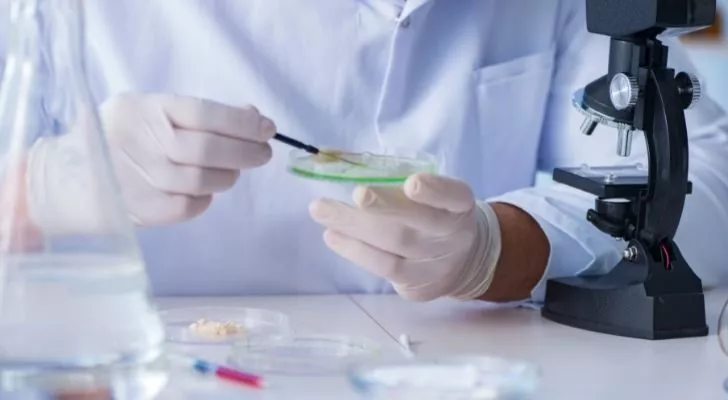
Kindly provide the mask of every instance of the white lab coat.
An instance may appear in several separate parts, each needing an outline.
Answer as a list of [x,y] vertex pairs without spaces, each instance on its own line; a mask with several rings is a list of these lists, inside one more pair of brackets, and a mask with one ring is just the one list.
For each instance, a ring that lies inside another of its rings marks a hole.
[[[574,90],[606,72],[608,50],[605,38],[586,35],[583,0],[538,1],[534,0],[214,0],[101,0],[88,2],[88,59],[92,88],[99,101],[122,92],[168,92],[211,99],[233,105],[253,104],[275,121],[280,131],[308,142],[347,149],[377,151],[384,147],[405,147],[434,153],[442,163],[442,173],[466,180],[480,199],[501,199],[531,212],[547,233],[552,247],[546,278],[607,270],[618,260],[620,245],[585,221],[585,211],[594,205],[592,197],[554,188],[531,188],[536,172],[559,166],[610,164],[616,162],[614,133],[605,127],[588,139],[577,132],[581,119],[569,101]],[[351,188],[302,180],[286,173],[288,148],[274,143],[274,159],[269,165],[243,174],[234,188],[216,197],[209,211],[188,223],[138,230],[155,293],[165,295],[386,292],[390,286],[331,253],[321,240],[322,229],[308,217],[307,204],[321,195],[348,200]],[[689,113],[694,194],[690,196],[678,240],[685,255],[707,284],[728,280],[720,249],[728,233],[728,124],[725,113],[709,100]],[[692,69],[677,46],[672,53],[672,64],[681,69]],[[643,157],[644,146],[638,137],[633,152]],[[534,299],[542,297],[543,281],[534,292]]]

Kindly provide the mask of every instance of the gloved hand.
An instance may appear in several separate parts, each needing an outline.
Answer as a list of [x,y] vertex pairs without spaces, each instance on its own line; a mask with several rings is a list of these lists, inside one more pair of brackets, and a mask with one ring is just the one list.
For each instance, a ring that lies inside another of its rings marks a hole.
[[489,204],[476,202],[471,190],[465,183],[444,177],[422,174],[409,177],[403,187],[359,187],[354,192],[354,206],[327,199],[318,200],[311,204],[310,211],[313,219],[327,228],[324,234],[325,243],[338,254],[371,272],[390,281],[401,296],[409,300],[427,301],[446,296],[464,300],[474,299],[485,293],[491,282],[500,253],[501,239],[498,219]]
[[275,135],[276,127],[271,120],[263,116],[253,107],[235,108],[209,101],[170,95],[124,95],[110,99],[102,105],[100,114],[108,139],[112,158],[130,216],[137,225],[160,225],[191,219],[201,213],[210,205],[213,194],[229,189],[238,179],[240,171],[264,165],[270,160],[272,151],[267,142]]

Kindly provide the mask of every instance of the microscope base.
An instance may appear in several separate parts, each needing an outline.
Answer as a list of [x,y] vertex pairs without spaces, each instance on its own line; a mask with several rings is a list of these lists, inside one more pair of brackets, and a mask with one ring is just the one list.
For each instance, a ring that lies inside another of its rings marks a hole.
[[708,332],[705,316],[704,296],[702,292],[657,295],[653,297],[648,295],[644,283],[628,279],[614,279],[619,276],[626,277],[619,273],[621,269],[617,267],[612,273],[602,276],[555,279],[547,281],[546,301],[541,313],[543,317],[558,323],[586,330],[620,336],[654,340],[706,336]]

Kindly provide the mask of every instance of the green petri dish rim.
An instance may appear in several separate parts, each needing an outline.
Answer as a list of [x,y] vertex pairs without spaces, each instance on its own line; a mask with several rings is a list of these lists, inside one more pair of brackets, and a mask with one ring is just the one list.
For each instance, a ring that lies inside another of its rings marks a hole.
[[288,171],[295,175],[306,178],[311,179],[336,182],[353,183],[365,183],[388,184],[394,185],[399,184],[403,184],[409,176],[385,177],[348,177],[325,174],[320,174],[307,171],[294,167],[289,167]]

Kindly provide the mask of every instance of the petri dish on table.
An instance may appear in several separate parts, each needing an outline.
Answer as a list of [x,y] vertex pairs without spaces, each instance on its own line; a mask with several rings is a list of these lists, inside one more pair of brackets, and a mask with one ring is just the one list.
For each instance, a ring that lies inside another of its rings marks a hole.
[[221,307],[201,307],[197,308],[190,308],[170,309],[162,311],[160,315],[165,325],[167,342],[186,344],[231,344],[238,341],[261,338],[278,338],[283,336],[290,335],[291,331],[288,317],[284,314],[276,311],[251,308]]
[[439,164],[434,156],[423,152],[400,150],[389,150],[376,154],[367,152],[357,153],[342,152],[338,154],[348,162],[310,154],[300,150],[293,150],[289,156],[288,169],[290,173],[303,178],[317,180],[345,183],[381,185],[399,185],[404,183],[409,176],[419,173],[429,173],[434,174],[438,172]]
[[724,303],[719,317],[718,326],[718,336],[720,348],[724,355],[728,357],[728,298]]
[[436,359],[424,359],[356,366],[349,371],[349,380],[356,391],[367,399],[386,400],[524,400],[533,398],[540,379],[540,373],[537,367],[528,363],[492,357],[477,357],[473,356]]
[[293,335],[288,337],[276,339],[254,339],[242,341],[235,344],[227,362],[232,365],[245,370],[286,375],[316,375],[345,374],[349,367],[358,363],[375,360],[379,356],[380,350],[379,346],[366,339],[334,335]]

